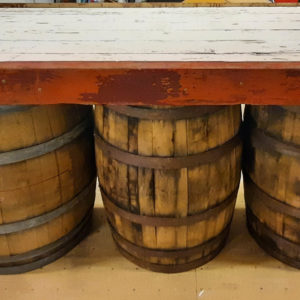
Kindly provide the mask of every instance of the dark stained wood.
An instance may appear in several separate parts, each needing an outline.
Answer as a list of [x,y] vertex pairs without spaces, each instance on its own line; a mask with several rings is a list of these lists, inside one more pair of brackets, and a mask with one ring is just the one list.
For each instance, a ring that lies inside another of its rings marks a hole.
[[[192,166],[180,165],[164,168],[159,165],[145,167],[135,162],[120,160],[112,155],[112,151],[104,151],[103,143],[96,142],[96,160],[98,168],[98,175],[108,219],[112,228],[113,236],[124,255],[136,263],[151,270],[165,272],[179,272],[201,265],[216,256],[224,245],[232,217],[240,173],[241,142],[233,144],[228,151],[223,151],[224,144],[238,134],[241,120],[240,106],[226,106],[216,111],[190,118],[178,117],[182,108],[171,109],[170,111],[178,110],[173,119],[150,120],[130,117],[128,111],[126,115],[109,107],[98,105],[95,110],[96,135],[100,135],[105,142],[125,153],[132,153],[139,156],[140,160],[152,157],[168,160],[191,156],[200,153],[204,155],[216,149],[220,155],[216,155],[214,160],[195,162]],[[154,110],[158,107],[148,107],[141,110]]]
[[249,106],[246,110],[246,121],[245,149],[243,158],[245,178],[245,196],[247,207],[248,226],[251,233],[262,247],[269,253],[282,261],[300,269],[300,224],[299,220],[300,210],[300,116],[295,107],[265,106]]

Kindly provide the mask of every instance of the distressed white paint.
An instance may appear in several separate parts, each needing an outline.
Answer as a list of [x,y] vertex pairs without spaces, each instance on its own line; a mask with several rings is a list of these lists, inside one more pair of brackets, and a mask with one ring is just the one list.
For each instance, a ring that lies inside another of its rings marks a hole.
[[54,0],[0,0],[0,3],[54,3]]
[[207,7],[181,8],[56,8],[46,9],[0,8],[0,61],[226,61],[300,61],[300,7],[227,7],[211,8]]

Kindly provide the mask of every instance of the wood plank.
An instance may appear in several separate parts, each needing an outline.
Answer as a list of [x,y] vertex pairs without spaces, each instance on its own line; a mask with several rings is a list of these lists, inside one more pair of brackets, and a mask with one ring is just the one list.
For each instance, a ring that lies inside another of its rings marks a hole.
[[127,104],[138,105],[142,103],[149,105],[204,105],[233,104],[245,103],[249,104],[300,105],[300,62],[295,64],[289,63],[283,68],[282,63],[274,65],[259,63],[252,66],[248,64],[202,63],[198,67],[191,63],[178,64],[156,63],[154,69],[146,63],[123,63],[130,67],[124,68],[124,64],[113,63],[111,68],[106,64],[99,63],[89,64],[84,62],[67,64],[58,62],[55,67],[50,63],[36,64],[34,68],[30,67],[30,63],[9,65],[0,66],[0,104],[44,104],[67,103],[94,104],[108,103],[115,104]]
[[76,8],[31,9],[25,8],[0,8],[0,15],[1,22],[0,31],[1,40],[0,53],[0,61],[4,62],[11,61],[198,61],[223,61],[227,62],[242,61],[276,61],[300,61],[300,46],[298,40],[295,36],[299,31],[300,7],[238,7],[222,7],[212,8],[208,7],[178,8],[174,9],[170,8],[92,8],[88,9]]
[[297,6],[297,3],[285,2],[279,2],[273,3],[267,0],[223,0],[210,1],[212,0],[204,1],[198,1],[194,3],[190,3],[189,1],[179,2],[152,2],[130,3],[117,3],[113,2],[99,3],[79,3],[81,4],[73,3],[13,3],[9,0],[0,0],[0,7],[13,8],[130,8],[128,7],[135,8],[139,7],[142,8],[167,7],[177,8],[178,7],[245,7],[288,7]]
[[[152,169],[148,169],[139,167],[138,170],[138,193],[140,213],[142,215],[146,215],[155,216],[155,208],[154,173]],[[139,120],[137,133],[138,135],[138,154],[147,156],[151,156],[153,153],[153,138],[152,121],[146,120]],[[144,247],[149,248],[156,248],[157,244],[156,230],[154,226],[142,225],[142,239]],[[155,260],[154,257],[152,262],[156,263],[156,258]]]
[[30,9],[0,8],[0,104],[42,104],[65,103],[98,104],[104,103],[125,104],[169,105],[234,104],[242,103],[255,104],[287,104],[300,105],[300,52],[299,35],[300,7],[222,7],[214,8],[202,7],[180,8],[173,3],[177,8],[148,8],[147,4],[141,8],[109,8],[105,5],[95,6],[101,8]]

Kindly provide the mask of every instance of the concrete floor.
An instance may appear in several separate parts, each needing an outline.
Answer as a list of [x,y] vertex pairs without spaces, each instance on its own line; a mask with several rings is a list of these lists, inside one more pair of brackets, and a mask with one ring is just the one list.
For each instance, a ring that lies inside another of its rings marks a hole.
[[282,299],[295,300],[300,299],[300,272],[279,262],[265,254],[248,235],[245,225],[245,216],[243,200],[243,189],[241,188],[239,194],[236,210],[228,243],[220,255],[211,262],[195,270],[178,274],[159,274],[141,269],[125,259],[119,254],[114,245],[105,219],[101,201],[98,194],[94,215],[94,225],[91,234],[78,246],[61,259],[41,269],[23,275],[0,276],[0,300],[69,299],[102,299],[106,300],[149,299],[153,300],[164,299],[180,300],[201,299],[205,300],[254,299]]

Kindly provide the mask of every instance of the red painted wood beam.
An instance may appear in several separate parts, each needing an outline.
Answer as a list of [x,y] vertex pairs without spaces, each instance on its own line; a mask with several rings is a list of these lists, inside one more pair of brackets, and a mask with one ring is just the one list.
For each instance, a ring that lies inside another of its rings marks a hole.
[[44,104],[67,103],[92,104],[102,103],[119,104],[138,104],[197,105],[244,104],[300,105],[300,62],[264,63],[260,62],[244,63],[225,63],[213,62],[209,63],[193,62],[99,62],[11,62],[0,63],[0,104]]
[[275,0],[275,3],[296,3],[300,2],[299,0]]

